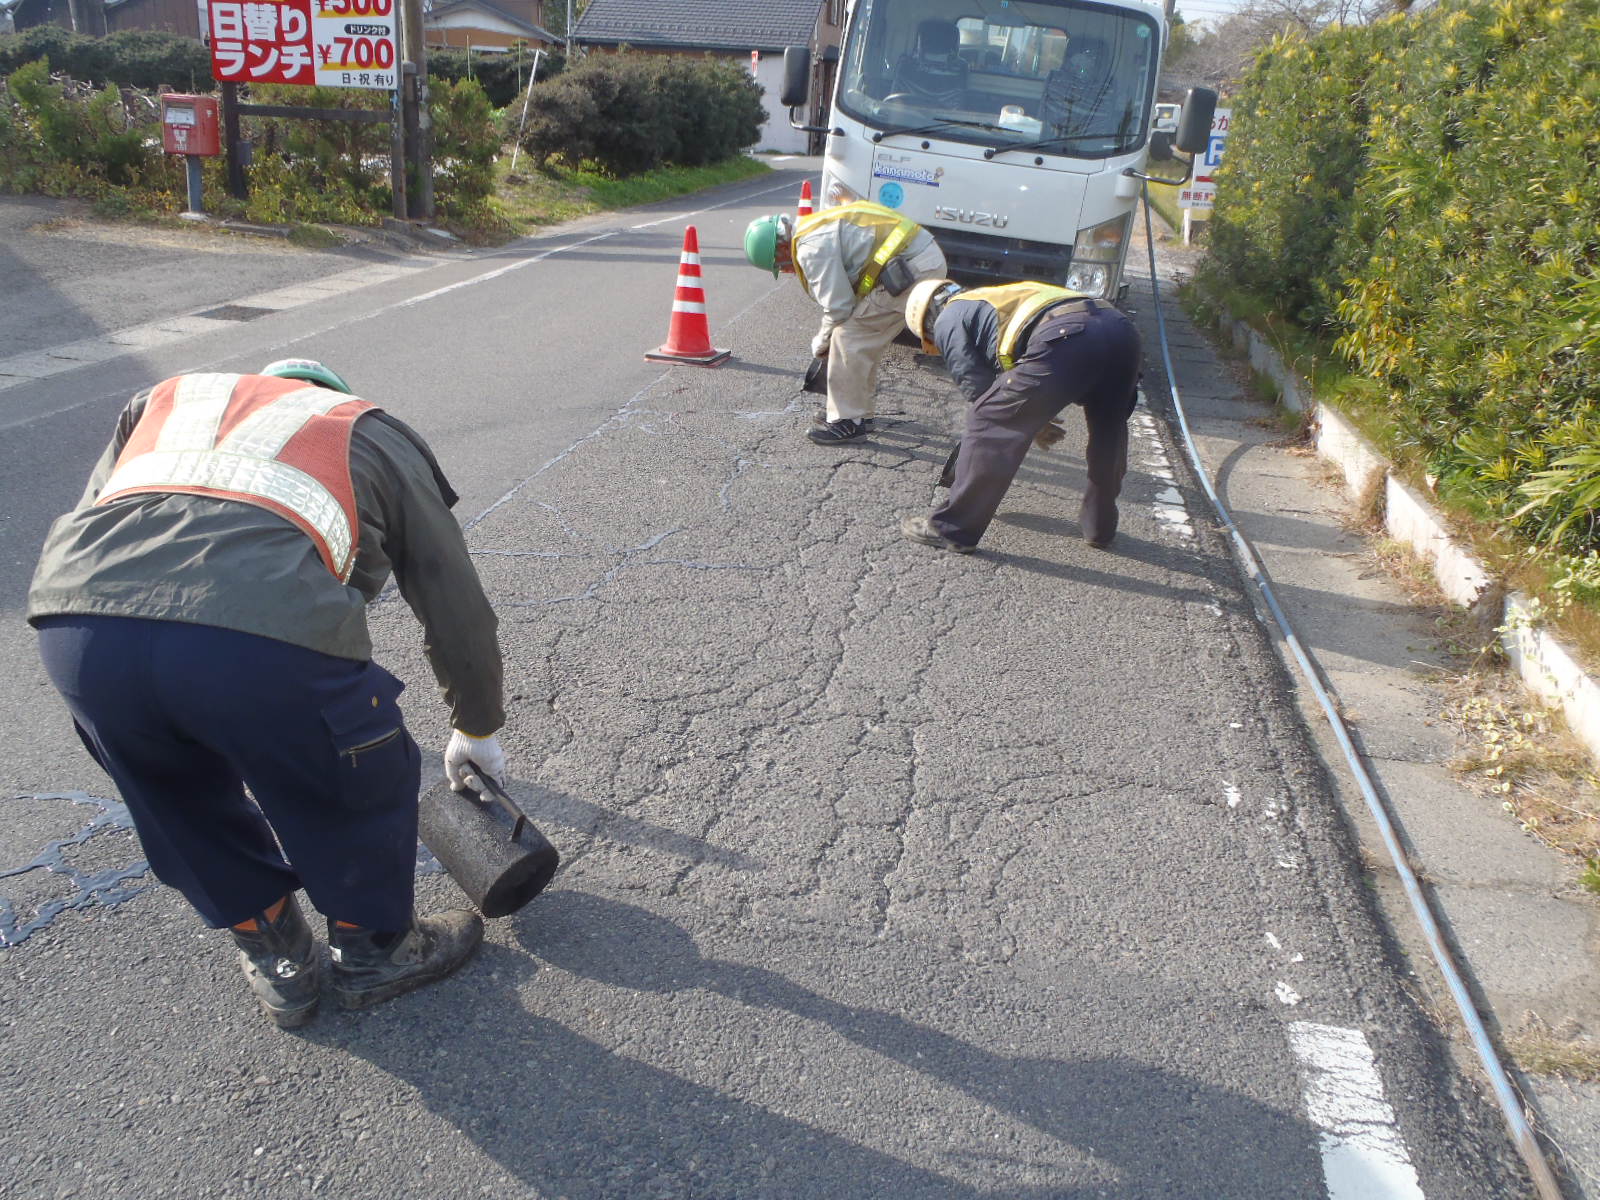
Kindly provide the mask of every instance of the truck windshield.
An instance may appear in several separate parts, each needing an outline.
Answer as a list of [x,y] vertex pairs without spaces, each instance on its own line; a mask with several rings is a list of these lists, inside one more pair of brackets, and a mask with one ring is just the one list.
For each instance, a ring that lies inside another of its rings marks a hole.
[[1075,158],[1103,158],[1136,150],[1145,139],[1158,62],[1160,31],[1154,16],[1142,10],[1074,0],[859,0],[850,32],[838,98],[842,110],[879,131],[939,125],[939,137],[1001,147],[1009,142],[1039,144],[1049,154]]

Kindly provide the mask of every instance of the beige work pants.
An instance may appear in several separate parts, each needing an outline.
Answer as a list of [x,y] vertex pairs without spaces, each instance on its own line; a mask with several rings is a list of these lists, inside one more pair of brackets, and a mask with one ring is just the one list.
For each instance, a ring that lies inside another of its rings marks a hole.
[[[848,320],[834,328],[830,336],[827,375],[827,414],[829,421],[864,418],[874,413],[878,368],[886,349],[904,327],[905,294],[895,298],[879,286],[859,302]],[[946,260],[936,244],[932,244],[906,260],[918,280],[946,277]]]

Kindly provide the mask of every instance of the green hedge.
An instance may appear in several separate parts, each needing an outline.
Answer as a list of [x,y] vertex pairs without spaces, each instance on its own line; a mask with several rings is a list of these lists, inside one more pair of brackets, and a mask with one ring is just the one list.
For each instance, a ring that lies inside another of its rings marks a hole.
[[169,190],[176,176],[159,152],[159,136],[153,103],[127,104],[118,88],[108,85],[99,90],[67,85],[50,77],[47,59],[21,67],[0,81],[0,191],[100,197],[115,189]]
[[1400,460],[1435,478],[1441,495],[1539,545],[1576,557],[1600,547],[1600,202],[1600,0],[1443,0],[1436,7],[1369,26],[1280,39],[1262,52],[1237,97],[1212,230],[1213,270],[1314,332],[1326,334],[1372,387],[1352,392]]
[[165,84],[178,91],[211,91],[213,86],[209,51],[195,39],[175,34],[150,31],[120,31],[103,38],[76,34],[53,25],[43,25],[12,35],[0,35],[0,77],[28,63],[47,58],[55,70],[77,80],[100,85],[109,83],[151,90]]
[[[664,163],[697,166],[727,158],[757,141],[765,116],[760,89],[743,66],[725,60],[596,53],[550,82],[533,85],[521,144],[538,166],[554,159],[575,167],[589,161],[608,173],[621,176],[649,170]],[[512,112],[521,120],[521,105],[507,110],[509,124]]]

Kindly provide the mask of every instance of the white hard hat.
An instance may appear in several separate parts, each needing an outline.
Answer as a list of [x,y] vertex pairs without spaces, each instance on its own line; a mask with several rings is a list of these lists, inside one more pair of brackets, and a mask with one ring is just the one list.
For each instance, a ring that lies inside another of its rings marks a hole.
[[932,329],[926,325],[934,298],[948,288],[959,290],[959,285],[948,279],[930,279],[921,281],[914,285],[908,294],[905,310],[905,321],[910,331],[921,339],[924,351],[936,355],[938,351],[931,338]]

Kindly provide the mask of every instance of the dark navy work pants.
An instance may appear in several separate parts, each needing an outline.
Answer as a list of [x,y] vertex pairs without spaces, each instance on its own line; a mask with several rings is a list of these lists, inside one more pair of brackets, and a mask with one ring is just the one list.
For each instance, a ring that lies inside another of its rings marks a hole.
[[156,877],[181,891],[211,927],[242,922],[302,886],[319,912],[333,918],[385,930],[406,928],[412,914],[420,757],[396,702],[404,685],[376,664],[334,657],[275,640],[203,625],[101,616],[56,616],[39,621],[41,656],[90,753],[118,786]]
[[1105,301],[1089,301],[1045,311],[1028,336],[1024,353],[970,408],[955,465],[954,480],[945,502],[931,513],[931,526],[955,543],[975,547],[991,523],[1024,460],[1033,437],[1070,404],[1082,405],[1088,430],[1086,455],[1088,479],[1080,509],[1080,529],[1086,541],[1107,544],[1117,531],[1117,502],[1126,468],[1128,439],[1127,422],[1135,407],[1141,364],[1141,337],[1130,318]]

